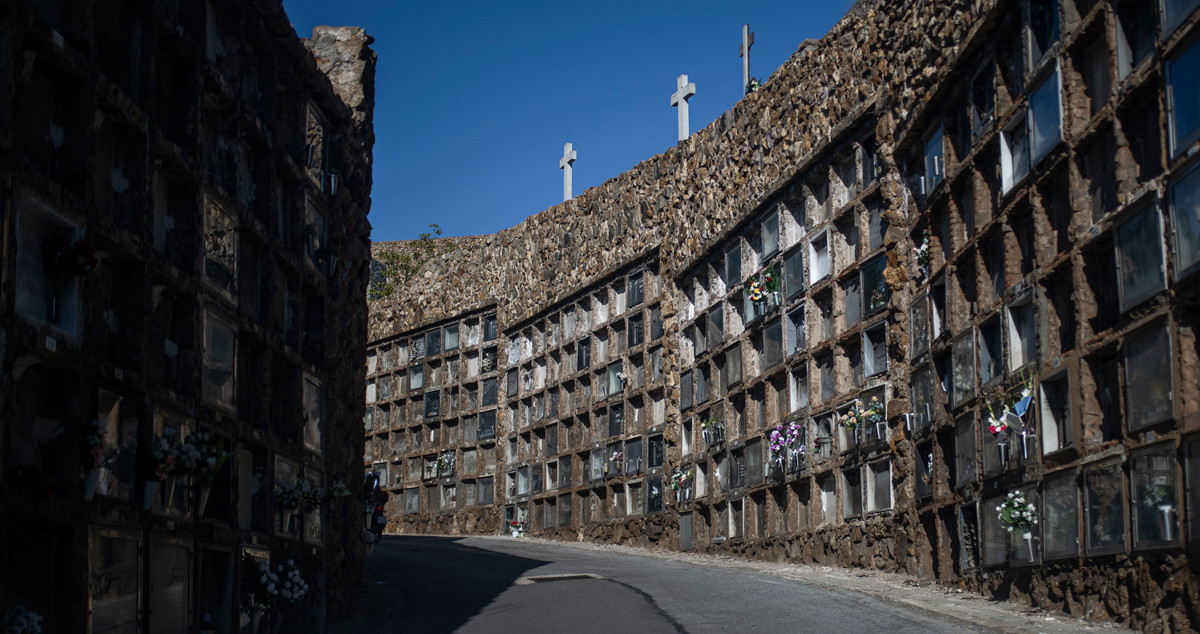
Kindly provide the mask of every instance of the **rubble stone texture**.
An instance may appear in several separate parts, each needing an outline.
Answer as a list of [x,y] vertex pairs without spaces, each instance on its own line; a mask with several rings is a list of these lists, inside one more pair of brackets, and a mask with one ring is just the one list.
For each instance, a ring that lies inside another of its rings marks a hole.
[[[1196,78],[1198,2],[1111,2],[1103,0],[859,2],[821,41],[808,41],[760,87],[705,129],[617,177],[494,235],[454,238],[456,249],[431,263],[393,297],[371,304],[366,467],[389,470],[391,531],[447,534],[522,528],[544,536],[898,571],[1006,599],[1154,631],[1194,628],[1198,590],[1188,547],[1199,532],[1200,466],[1200,382],[1197,338],[1197,103],[1187,100]],[[1033,504],[1039,523],[1008,532],[996,509],[1015,490]],[[804,460],[770,454],[769,432],[794,421],[803,428]],[[428,342],[467,331],[496,314],[499,337],[428,349]],[[853,430],[839,422],[876,398],[884,419]],[[768,271],[783,278],[778,294],[750,303],[748,282],[764,283]],[[696,474],[690,489],[677,495],[665,486],[678,470]]]
[[[45,617],[43,631],[195,632],[207,616],[217,631],[321,631],[351,614],[365,550],[360,489],[362,394],[369,250],[375,54],[363,29],[318,27],[309,41],[297,37],[278,0],[246,2],[117,2],[10,0],[0,4],[0,248],[0,568],[0,607],[22,606]],[[240,572],[242,556],[295,562],[310,589],[304,600],[256,611],[250,596],[254,580]],[[157,442],[174,448],[196,431],[210,434],[229,455],[210,480],[180,472],[158,480]],[[315,512],[288,512],[271,494],[276,480],[347,484],[354,497],[336,499]],[[89,421],[104,422],[104,446],[91,452]]]

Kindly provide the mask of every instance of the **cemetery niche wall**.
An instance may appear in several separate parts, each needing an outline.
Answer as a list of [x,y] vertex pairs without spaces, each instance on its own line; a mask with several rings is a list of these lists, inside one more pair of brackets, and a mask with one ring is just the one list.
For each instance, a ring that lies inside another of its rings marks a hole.
[[[1191,557],[1199,520],[1200,345],[1196,340],[1200,102],[1195,99],[1199,2],[1075,0],[942,1],[921,3],[859,2],[821,41],[808,41],[762,85],[709,126],[615,178],[494,235],[454,239],[458,249],[428,264],[419,283],[371,305],[371,350],[419,339],[441,325],[495,313],[498,326],[494,443],[438,445],[492,479],[491,497],[464,498],[465,477],[419,478],[411,466],[394,490],[405,502],[390,515],[389,531],[438,533],[501,532],[889,570],[1093,619],[1113,618],[1142,629],[1192,628],[1199,587]],[[410,449],[391,459],[429,464],[433,451]],[[436,390],[469,390],[472,381],[444,375]]]
[[[0,266],[0,608],[40,614],[44,632],[320,631],[349,614],[363,555],[361,505],[341,493],[359,490],[366,283],[368,278],[374,54],[362,29],[319,27],[309,41],[297,38],[279,2],[114,2],[0,1]],[[257,583],[267,563],[297,570],[308,590],[295,583],[293,601]]]

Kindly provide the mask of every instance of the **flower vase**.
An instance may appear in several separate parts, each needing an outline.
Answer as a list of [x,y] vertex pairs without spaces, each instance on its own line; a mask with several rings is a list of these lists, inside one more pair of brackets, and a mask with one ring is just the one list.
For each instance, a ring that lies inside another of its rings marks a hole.
[[177,485],[177,479],[173,478],[167,484],[164,491],[164,500],[163,504],[168,507],[173,506]]
[[1174,541],[1173,530],[1174,522],[1171,520],[1175,510],[1174,505],[1168,504],[1162,504],[1157,507],[1159,511],[1159,519],[1162,526],[1162,533],[1164,541]]
[[96,468],[94,469],[89,469],[85,477],[83,491],[83,499],[88,502],[92,501],[98,485],[101,473],[101,469]]
[[211,486],[203,486],[199,488],[198,505],[198,516],[204,516],[211,492]]
[[59,294],[52,289],[48,300],[47,311],[47,319],[48,323],[57,325],[59,321],[61,308],[59,300]]
[[875,429],[877,440],[881,441],[885,441],[887,437],[886,434],[886,424],[883,420],[875,423]]
[[1031,532],[1026,532],[1021,535],[1026,544],[1030,563],[1031,562],[1034,561],[1033,538]]
[[149,509],[158,497],[160,482],[156,480],[152,480],[144,482],[143,509]]
[[281,531],[289,533],[296,511],[295,509],[283,509],[281,512],[281,523],[282,521]]
[[1006,467],[1008,466],[1009,450],[1007,441],[997,441],[997,447],[1000,463]]
[[1028,460],[1030,452],[1029,447],[1029,440],[1031,435],[1026,431],[1023,430],[1021,433],[1021,438],[1022,460]]

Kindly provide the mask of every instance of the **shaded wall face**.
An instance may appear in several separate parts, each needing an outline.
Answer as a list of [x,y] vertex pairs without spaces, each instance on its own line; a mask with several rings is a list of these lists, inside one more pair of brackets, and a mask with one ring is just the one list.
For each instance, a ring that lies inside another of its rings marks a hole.
[[[360,508],[343,500],[289,519],[272,492],[274,481],[309,476],[321,486],[357,482],[361,460],[361,363],[365,325],[374,55],[362,30],[338,29],[338,57],[326,66],[338,76],[338,91],[292,32],[279,3],[222,6],[218,3],[46,3],[5,7],[0,25],[0,61],[26,60],[24,67],[0,62],[0,140],[14,158],[0,169],[0,234],[6,235],[0,317],[0,537],[0,603],[41,613],[46,631],[124,628],[185,632],[210,613],[220,629],[233,630],[249,604],[249,582],[238,572],[241,555],[296,561],[313,590],[298,609],[317,629],[348,614],[362,558]],[[208,469],[187,462],[186,446],[224,457]],[[34,552],[43,565],[29,565]]]

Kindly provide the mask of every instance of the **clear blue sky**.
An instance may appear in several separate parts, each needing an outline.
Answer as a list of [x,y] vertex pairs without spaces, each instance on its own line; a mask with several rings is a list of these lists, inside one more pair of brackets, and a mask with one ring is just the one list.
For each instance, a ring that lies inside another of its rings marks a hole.
[[729,2],[660,0],[585,2],[495,2],[367,0],[283,0],[296,32],[306,38],[317,24],[363,26],[374,38],[378,56],[375,121],[376,133],[373,200],[370,218],[375,242],[414,238],[436,221],[447,236],[495,233],[562,201],[562,171],[557,167],[565,142],[572,142],[579,158],[574,165],[574,191],[576,195],[671,147],[676,141],[676,110],[668,104],[678,74],[686,73],[698,90],[689,102],[692,133],[714,121],[741,97],[742,67],[738,52],[743,22],[756,33],[751,55],[751,75],[764,80],[793,54],[805,38],[822,36],[852,6],[851,0],[796,0],[789,2]]

